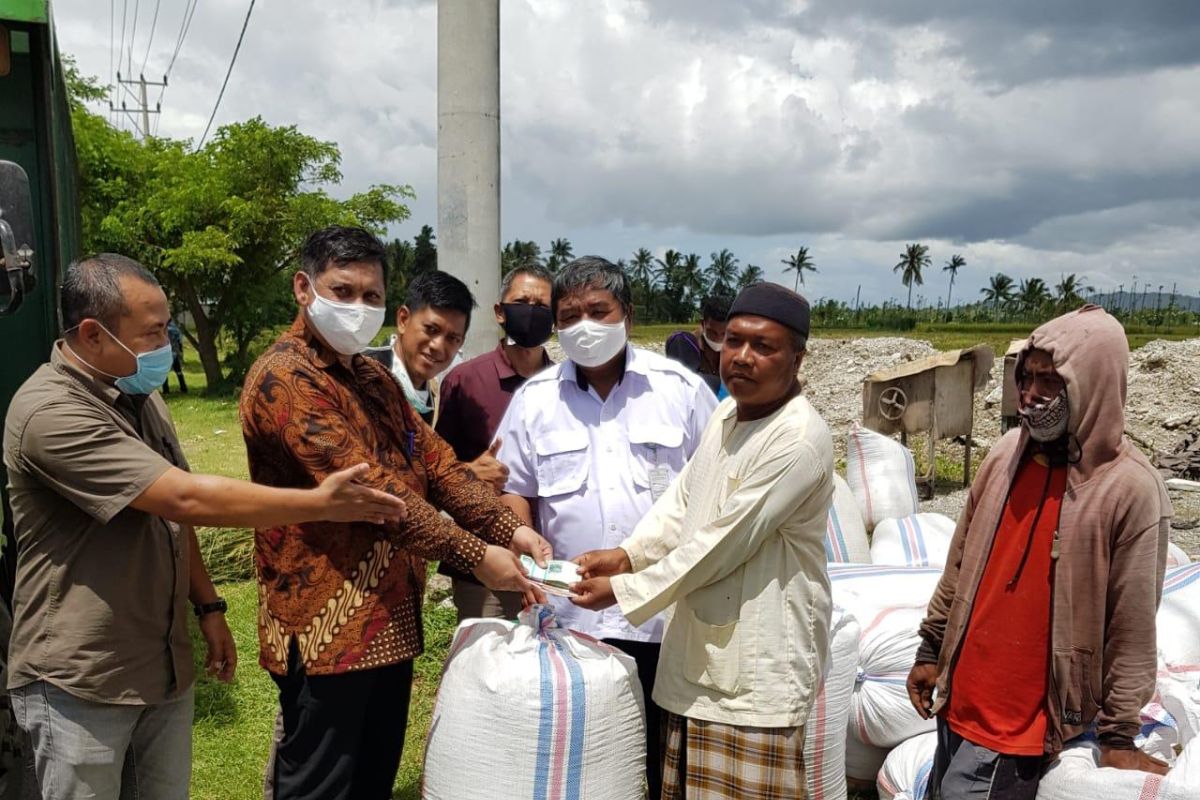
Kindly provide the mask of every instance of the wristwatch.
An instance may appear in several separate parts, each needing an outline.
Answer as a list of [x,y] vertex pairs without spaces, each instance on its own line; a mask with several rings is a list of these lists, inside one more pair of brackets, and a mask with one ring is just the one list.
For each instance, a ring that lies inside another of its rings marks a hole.
[[223,598],[218,597],[215,601],[194,606],[194,613],[198,619],[210,613],[226,613],[228,608],[227,601]]

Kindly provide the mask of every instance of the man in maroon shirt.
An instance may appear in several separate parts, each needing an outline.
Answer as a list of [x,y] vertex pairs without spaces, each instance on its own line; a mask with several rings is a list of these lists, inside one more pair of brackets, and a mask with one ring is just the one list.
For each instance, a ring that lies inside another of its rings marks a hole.
[[[460,461],[471,464],[486,453],[493,458],[484,460],[495,465],[494,473],[484,474],[478,469],[474,470],[481,479],[490,479],[498,491],[503,489],[509,472],[495,457],[498,447],[492,440],[514,393],[528,378],[552,364],[544,347],[552,332],[553,320],[550,308],[552,276],[540,266],[514,268],[502,281],[500,301],[494,305],[495,321],[505,329],[505,337],[494,350],[470,360],[453,369],[442,382],[439,415],[436,430],[454,450]],[[482,617],[515,618],[522,605],[522,596],[515,592],[491,592],[470,575],[456,570],[443,562],[438,572],[452,577],[454,599],[459,619]]]

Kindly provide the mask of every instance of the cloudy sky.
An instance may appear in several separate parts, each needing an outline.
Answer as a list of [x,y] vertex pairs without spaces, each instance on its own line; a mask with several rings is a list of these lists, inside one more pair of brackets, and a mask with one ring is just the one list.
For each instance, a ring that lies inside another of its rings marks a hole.
[[[638,247],[708,254],[723,247],[782,281],[780,259],[807,245],[820,271],[807,277],[807,295],[852,300],[860,284],[864,300],[905,299],[892,267],[908,241],[928,243],[935,266],[915,294],[931,305],[946,293],[941,266],[956,252],[968,259],[954,295],[974,298],[993,272],[1055,281],[1073,271],[1101,290],[1146,282],[1200,294],[1200,5],[1190,0],[1009,0],[1005,2],[950,0],[502,0],[503,237],[548,241],[567,236],[579,253],[626,257]],[[341,145],[346,194],[380,182],[411,184],[417,193],[412,220],[395,228],[400,237],[436,221],[436,3],[404,0],[258,0],[216,124],[261,115]],[[122,37],[135,73],[162,74],[174,49],[186,0],[161,0],[152,41],[152,0],[56,0],[60,44],[86,71],[107,80]],[[244,18],[248,0],[200,0],[164,96],[159,134],[198,138],[207,122]]]

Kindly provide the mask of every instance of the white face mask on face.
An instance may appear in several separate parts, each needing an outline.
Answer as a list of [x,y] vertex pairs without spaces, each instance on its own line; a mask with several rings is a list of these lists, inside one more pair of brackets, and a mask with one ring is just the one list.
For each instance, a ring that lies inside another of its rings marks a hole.
[[626,329],[624,320],[609,324],[584,319],[566,328],[559,330],[558,336],[565,355],[579,366],[590,368],[601,366],[614,358],[626,346]]
[[718,341],[718,340],[711,339],[705,331],[702,335],[705,343],[710,349],[716,352],[720,352],[723,347],[723,340]]
[[343,355],[352,355],[366,348],[382,328],[386,309],[359,303],[350,304],[331,301],[317,293],[315,286],[309,282],[315,299],[306,309],[307,318],[314,328],[331,348]]

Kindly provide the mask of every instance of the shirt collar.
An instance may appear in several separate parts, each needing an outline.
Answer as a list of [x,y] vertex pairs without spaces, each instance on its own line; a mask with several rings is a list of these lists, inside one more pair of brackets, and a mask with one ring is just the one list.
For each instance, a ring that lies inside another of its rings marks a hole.
[[312,361],[323,369],[328,369],[340,362],[338,354],[316,336],[306,323],[303,309],[298,314],[291,327],[289,333],[299,339],[306,345],[305,349]]
[[[518,377],[518,374],[513,367],[505,349],[505,343],[503,338],[492,352],[492,360],[496,370],[498,378],[502,380]],[[548,353],[543,346],[542,366],[547,367],[553,365]]]
[[90,392],[114,407],[126,396],[114,385],[98,379],[71,361],[62,350],[65,340],[59,339],[52,348],[50,362],[53,368],[61,373],[73,378],[81,384]]
[[[646,359],[638,355],[638,350],[626,343],[622,370],[617,382],[619,386],[627,373],[631,372],[645,376],[649,374]],[[564,364],[559,376],[559,381],[572,381],[582,390],[586,391],[588,385],[583,373],[578,370],[576,363],[568,359]]]

